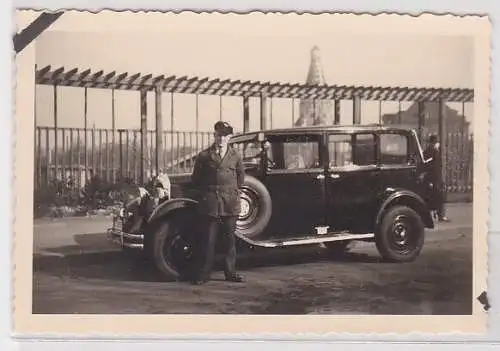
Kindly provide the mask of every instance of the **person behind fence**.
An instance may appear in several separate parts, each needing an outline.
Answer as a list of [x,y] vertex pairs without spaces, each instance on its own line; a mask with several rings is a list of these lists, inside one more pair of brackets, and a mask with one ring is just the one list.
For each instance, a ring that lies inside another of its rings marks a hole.
[[424,156],[428,163],[429,170],[428,175],[428,180],[435,186],[433,187],[435,194],[433,207],[437,209],[437,219],[442,222],[449,222],[449,220],[445,214],[445,199],[446,193],[445,186],[442,175],[442,163],[440,151],[440,144],[436,135],[432,134],[429,138],[429,142],[427,147],[424,152]]
[[215,141],[209,148],[199,153],[196,158],[192,178],[192,183],[197,190],[198,212],[201,217],[199,222],[200,230],[198,243],[197,258],[193,272],[192,283],[197,284],[202,284],[209,280],[214,261],[216,242],[219,235],[223,241],[225,260],[224,270],[225,280],[233,282],[243,282],[245,277],[236,273],[235,266],[236,260],[235,233],[237,217],[240,211],[240,203],[239,190],[243,184],[245,174],[241,157],[236,149],[227,144],[233,133],[233,128],[226,122],[218,121],[214,126],[214,133]]

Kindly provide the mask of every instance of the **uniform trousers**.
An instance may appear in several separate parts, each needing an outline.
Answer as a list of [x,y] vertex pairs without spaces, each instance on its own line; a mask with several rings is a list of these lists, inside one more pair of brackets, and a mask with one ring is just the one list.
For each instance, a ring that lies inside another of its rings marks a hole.
[[209,279],[214,263],[217,240],[222,239],[223,252],[224,256],[224,273],[226,278],[235,274],[236,252],[235,238],[234,233],[236,228],[237,216],[221,216],[217,217],[204,215],[200,217],[199,228],[199,235],[197,239],[198,244],[197,257],[198,257],[195,272],[195,277],[199,279],[205,280]]
[[446,213],[445,212],[446,192],[446,187],[444,183],[439,181],[437,185],[436,183],[436,207],[438,217],[441,218],[445,217]]

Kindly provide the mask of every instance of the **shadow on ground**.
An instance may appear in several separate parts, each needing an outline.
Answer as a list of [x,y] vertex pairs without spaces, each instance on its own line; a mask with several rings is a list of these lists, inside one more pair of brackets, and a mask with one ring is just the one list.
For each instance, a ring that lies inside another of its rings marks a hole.
[[[35,256],[33,262],[34,271],[56,276],[78,277],[83,278],[128,281],[160,282],[167,280],[157,270],[152,262],[132,253],[126,253],[116,250],[103,252],[71,255],[62,257],[54,256]],[[248,250],[238,256],[238,270],[246,271],[262,267],[290,266],[316,262],[332,262],[382,263],[379,257],[360,253],[347,253],[335,256],[328,255],[325,250],[318,247],[309,247],[294,249],[289,248],[269,249],[260,249]],[[59,248],[58,253],[73,252],[80,246],[68,246]],[[223,269],[223,257],[218,256],[215,263],[214,270],[219,271]]]
[[[96,254],[71,255],[66,257],[35,257],[33,284],[33,313],[162,314],[192,313],[213,314],[347,314],[466,315],[472,313],[472,230],[460,232],[451,230],[438,232],[433,240],[428,240],[421,255],[412,263],[402,264],[382,263],[373,244],[355,248],[354,252],[333,258],[326,255],[326,251],[318,247],[291,249],[256,249],[249,252],[239,251],[238,267],[247,277],[246,284],[233,284],[221,281],[222,272],[215,272],[213,281],[201,286],[192,286],[187,283],[166,283],[151,264],[115,250]],[[91,239],[81,235],[76,243],[87,245]],[[220,257],[216,268],[221,269]]]

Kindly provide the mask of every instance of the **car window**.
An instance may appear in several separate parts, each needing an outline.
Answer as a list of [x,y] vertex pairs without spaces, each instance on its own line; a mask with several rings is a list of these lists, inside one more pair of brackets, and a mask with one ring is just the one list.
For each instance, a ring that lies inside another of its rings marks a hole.
[[285,165],[287,169],[306,169],[315,168],[319,167],[318,160],[319,162],[318,143],[316,142],[288,142],[284,144],[284,151]]
[[273,163],[273,169],[287,169],[291,170],[298,169],[311,169],[320,167],[319,142],[319,136],[284,136],[286,137],[270,138],[269,158]]
[[356,134],[354,137],[353,160],[355,165],[376,165],[376,145],[375,136],[372,134]]
[[329,168],[336,167],[348,166],[353,164],[352,155],[352,136],[349,134],[333,134],[328,137],[329,166]]
[[261,151],[259,142],[247,141],[249,142],[242,142],[234,143],[233,145],[238,151],[243,158],[250,158],[257,157],[259,156]]
[[406,164],[408,161],[408,141],[407,136],[400,134],[380,134],[380,155],[382,164]]

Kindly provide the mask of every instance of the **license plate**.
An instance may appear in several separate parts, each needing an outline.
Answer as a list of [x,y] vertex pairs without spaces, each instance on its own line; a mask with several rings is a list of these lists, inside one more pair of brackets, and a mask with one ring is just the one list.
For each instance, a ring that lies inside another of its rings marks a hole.
[[320,235],[324,235],[328,234],[328,232],[329,226],[318,226],[320,227],[315,227],[316,231],[316,234]]

